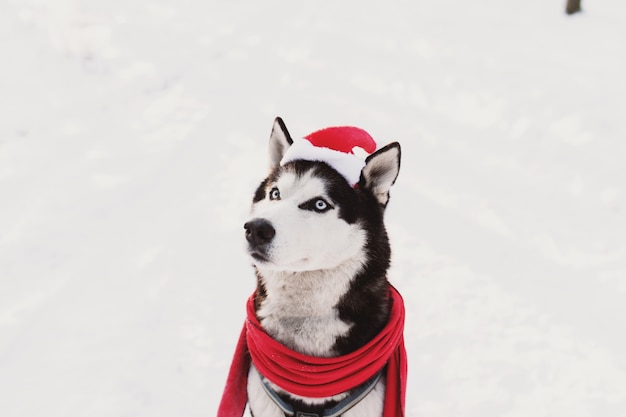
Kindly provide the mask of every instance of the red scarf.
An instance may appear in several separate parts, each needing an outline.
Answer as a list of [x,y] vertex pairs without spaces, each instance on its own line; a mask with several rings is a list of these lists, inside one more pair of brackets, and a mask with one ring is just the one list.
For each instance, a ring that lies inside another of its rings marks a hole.
[[402,298],[395,288],[390,285],[391,310],[388,324],[374,339],[359,349],[344,356],[325,358],[303,355],[288,348],[271,338],[263,329],[256,316],[254,306],[254,295],[249,298],[247,304],[247,319],[239,338],[218,412],[218,417],[242,417],[247,401],[247,378],[251,359],[261,374],[283,389],[297,395],[318,398],[336,395],[361,385],[387,365],[386,374],[386,390],[383,417],[404,417],[404,412],[407,372],[407,360],[403,337],[404,319],[404,306]]

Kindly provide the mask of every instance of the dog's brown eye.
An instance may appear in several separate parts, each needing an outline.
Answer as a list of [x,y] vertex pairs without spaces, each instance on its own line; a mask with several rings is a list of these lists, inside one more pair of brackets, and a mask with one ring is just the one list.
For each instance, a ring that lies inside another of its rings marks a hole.
[[276,200],[280,199],[280,194],[279,190],[275,187],[270,190],[269,195],[270,200]]

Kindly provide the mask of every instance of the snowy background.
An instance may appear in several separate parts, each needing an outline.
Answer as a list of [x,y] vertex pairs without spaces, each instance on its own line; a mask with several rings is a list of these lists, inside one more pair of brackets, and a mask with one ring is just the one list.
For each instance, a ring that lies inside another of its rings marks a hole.
[[619,0],[583,0],[584,14],[566,18],[563,0],[460,0],[267,2],[196,0],[165,1],[5,0],[0,2],[0,417],[201,417],[214,416],[254,279],[243,250],[243,227],[253,190],[266,172],[266,143],[274,116],[281,115],[295,137],[331,125],[351,124],[367,129],[382,145],[395,139],[403,145],[403,166],[386,216],[395,254],[390,279],[404,294],[408,314],[406,336],[409,358],[408,415],[413,417],[626,416],[626,4]]

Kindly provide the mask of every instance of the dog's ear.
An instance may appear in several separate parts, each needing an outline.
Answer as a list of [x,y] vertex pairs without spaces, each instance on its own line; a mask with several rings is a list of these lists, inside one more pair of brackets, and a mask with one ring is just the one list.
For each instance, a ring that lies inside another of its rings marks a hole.
[[401,149],[399,143],[395,142],[384,147],[367,157],[365,166],[362,171],[358,187],[361,189],[369,189],[384,208],[387,204],[389,199],[389,192],[391,187],[395,182],[400,169]]
[[293,142],[289,133],[283,121],[279,116],[275,118],[269,141],[269,148],[270,170],[278,166],[285,153]]

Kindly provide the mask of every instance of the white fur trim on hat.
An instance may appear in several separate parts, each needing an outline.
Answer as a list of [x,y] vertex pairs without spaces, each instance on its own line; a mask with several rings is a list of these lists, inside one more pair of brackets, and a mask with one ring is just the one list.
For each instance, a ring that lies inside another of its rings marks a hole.
[[284,165],[295,160],[303,160],[325,162],[343,176],[351,186],[355,186],[359,182],[362,169],[365,165],[365,161],[357,156],[353,154],[346,153],[328,148],[314,146],[308,139],[296,139],[286,152],[281,160],[280,165]]

